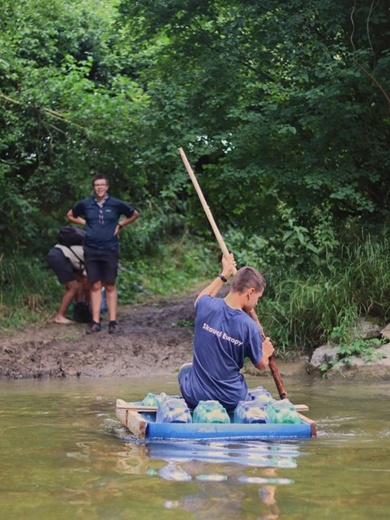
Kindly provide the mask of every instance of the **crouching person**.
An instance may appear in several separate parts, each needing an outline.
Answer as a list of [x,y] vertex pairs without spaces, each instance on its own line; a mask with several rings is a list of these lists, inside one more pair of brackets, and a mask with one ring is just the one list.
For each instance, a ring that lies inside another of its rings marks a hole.
[[68,247],[61,244],[57,244],[48,251],[46,258],[48,265],[55,273],[60,283],[65,286],[65,291],[61,300],[60,306],[53,321],[58,324],[68,324],[73,322],[65,316],[72,302],[75,301],[74,314],[75,321],[89,322],[91,318],[89,303],[89,286],[84,265],[84,253],[82,245],[75,245]]

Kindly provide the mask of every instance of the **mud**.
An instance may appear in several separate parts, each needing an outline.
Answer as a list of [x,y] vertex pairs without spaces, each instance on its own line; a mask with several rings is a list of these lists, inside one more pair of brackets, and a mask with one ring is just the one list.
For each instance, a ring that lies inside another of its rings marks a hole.
[[118,311],[118,321],[121,327],[121,332],[117,334],[108,334],[108,317],[103,315],[102,332],[86,335],[86,324],[73,323],[66,325],[53,324],[51,320],[23,331],[15,330],[0,334],[0,376],[12,378],[68,377],[77,376],[97,377],[114,376],[135,376],[175,372],[182,363],[191,360],[194,312],[193,305],[195,294],[182,298],[156,300],[149,304],[120,307]]
[[[121,332],[117,334],[108,334],[108,317],[103,315],[102,332],[86,335],[86,324],[72,323],[68,325],[55,324],[50,320],[25,330],[14,330],[0,333],[0,377],[12,378],[77,377],[95,377],[161,375],[177,372],[182,363],[191,361],[192,357],[193,325],[195,314],[193,306],[198,290],[182,297],[160,298],[142,305],[118,306],[118,321],[121,327]],[[306,360],[300,359],[290,363],[277,362],[282,376],[287,376],[306,373]],[[245,371],[249,375],[261,375],[250,363]],[[269,371],[262,371],[261,376],[272,377]]]

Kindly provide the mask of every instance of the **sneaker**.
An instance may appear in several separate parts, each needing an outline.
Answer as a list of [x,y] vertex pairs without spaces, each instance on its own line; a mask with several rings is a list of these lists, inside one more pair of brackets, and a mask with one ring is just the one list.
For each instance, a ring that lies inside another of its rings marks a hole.
[[109,334],[115,334],[120,332],[120,328],[117,322],[115,321],[110,321],[109,323],[108,330]]
[[90,334],[98,332],[102,331],[101,330],[101,324],[96,322],[92,321],[88,328],[87,327],[86,334]]

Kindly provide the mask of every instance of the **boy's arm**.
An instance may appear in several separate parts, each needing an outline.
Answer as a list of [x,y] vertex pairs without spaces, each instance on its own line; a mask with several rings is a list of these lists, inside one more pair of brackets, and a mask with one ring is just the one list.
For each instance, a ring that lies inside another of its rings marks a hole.
[[262,351],[263,353],[261,361],[257,364],[255,365],[258,370],[263,370],[267,368],[269,364],[269,357],[271,357],[272,356],[274,352],[274,348],[270,339],[268,338],[263,338],[262,345]]
[[202,295],[208,295],[213,297],[217,295],[219,291],[227,280],[235,271],[235,263],[233,254],[229,254],[229,258],[222,257],[222,269],[220,274],[216,278],[212,280],[210,284],[201,291],[197,297],[194,304],[194,306]]

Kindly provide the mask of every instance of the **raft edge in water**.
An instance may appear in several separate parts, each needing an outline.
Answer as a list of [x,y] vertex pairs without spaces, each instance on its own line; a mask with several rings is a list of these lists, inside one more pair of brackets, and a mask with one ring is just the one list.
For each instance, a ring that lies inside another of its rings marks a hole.
[[299,412],[308,410],[306,405],[295,405],[301,420],[301,424],[245,423],[160,423],[155,422],[157,407],[151,406],[143,406],[138,402],[127,402],[121,399],[116,400],[116,416],[125,427],[138,439],[156,440],[165,439],[237,439],[241,440],[258,439],[272,440],[305,438],[316,437],[316,423]]

